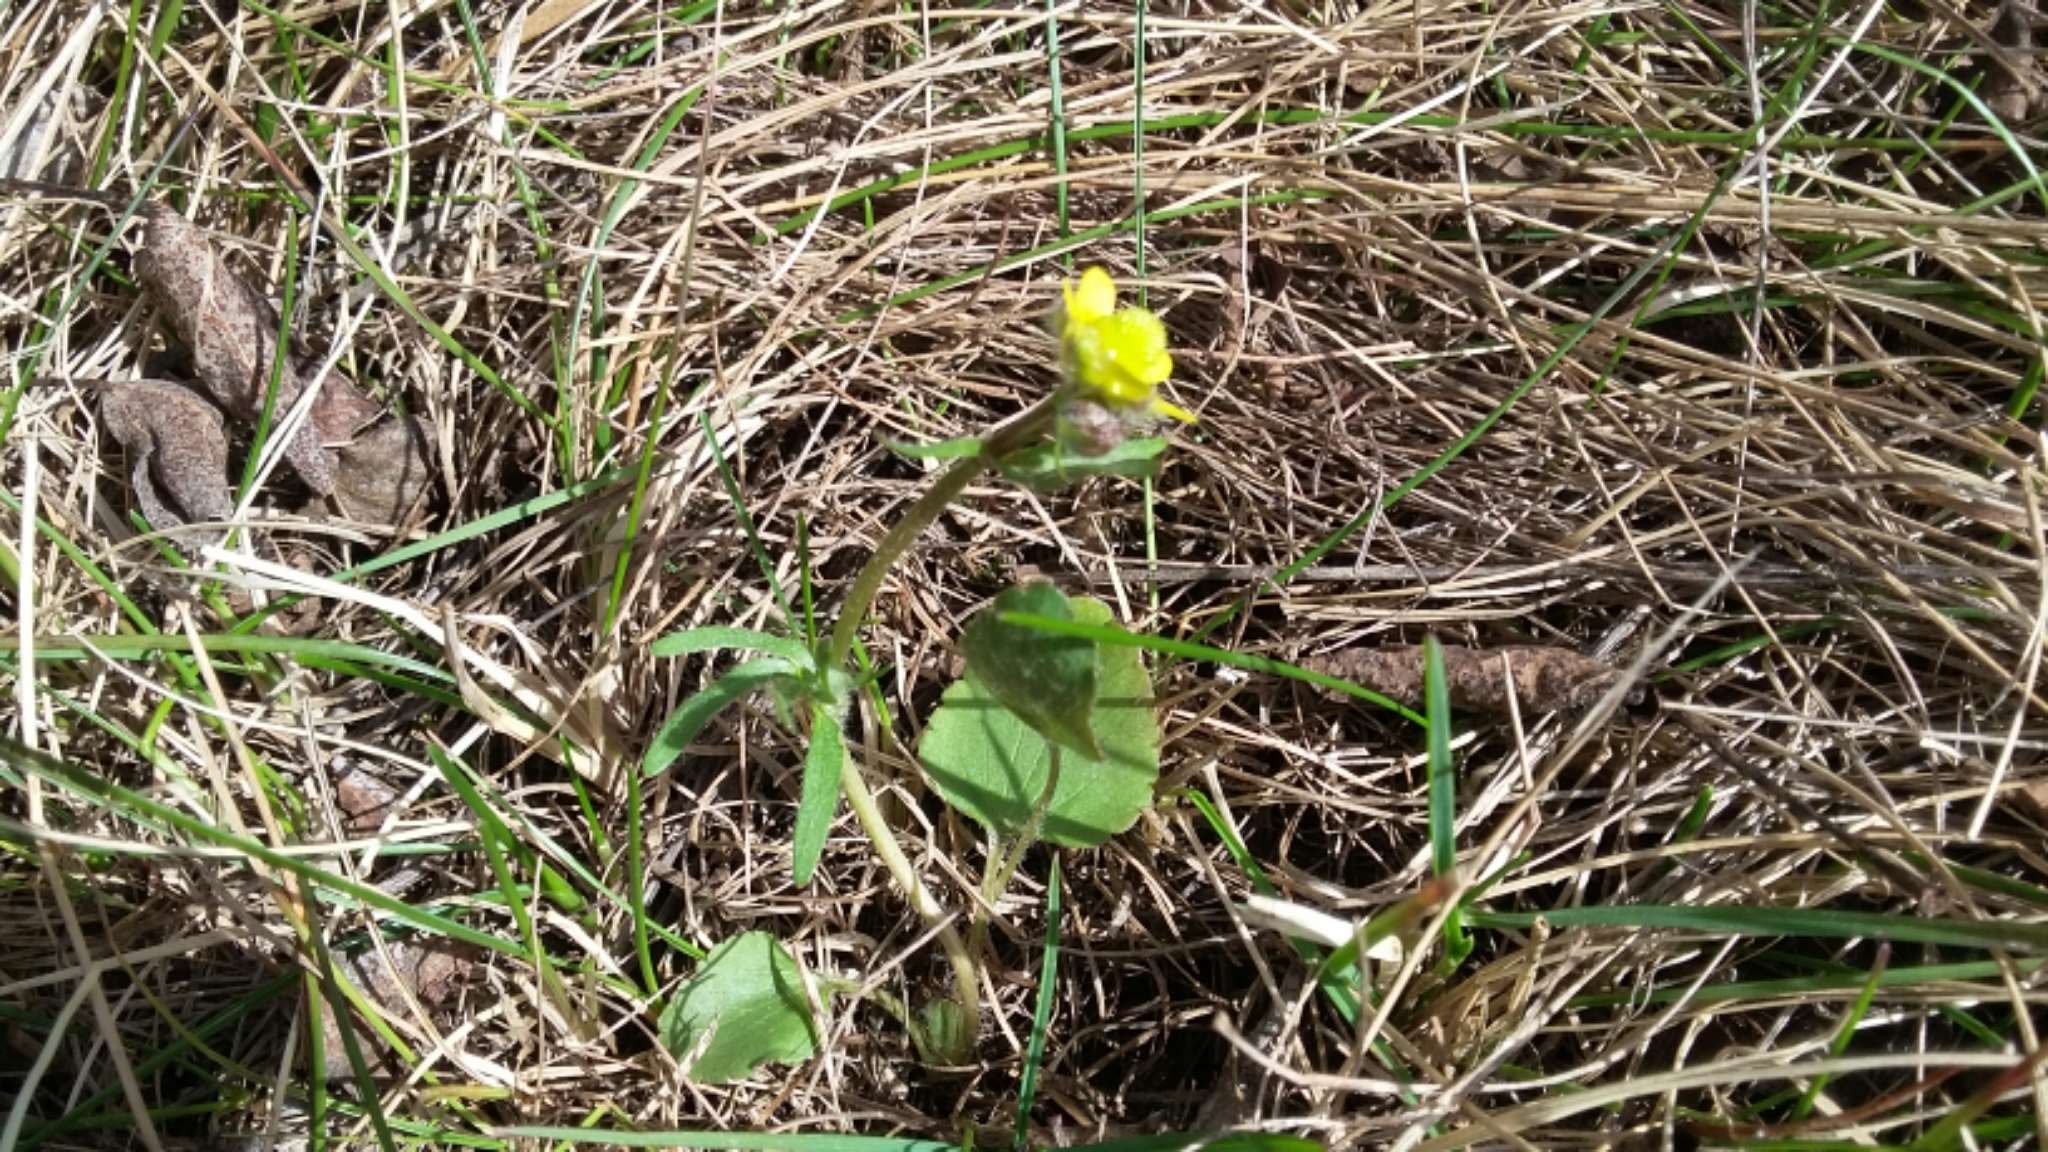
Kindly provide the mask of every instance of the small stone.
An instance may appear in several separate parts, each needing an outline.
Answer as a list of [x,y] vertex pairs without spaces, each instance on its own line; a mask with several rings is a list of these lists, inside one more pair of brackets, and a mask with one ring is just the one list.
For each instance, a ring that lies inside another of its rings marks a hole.
[[399,797],[398,791],[385,781],[363,769],[358,768],[347,771],[334,782],[336,803],[343,817],[343,830],[351,834],[369,834],[377,832]]
[[[375,947],[353,956],[335,958],[338,969],[388,1015],[407,1013],[402,989],[408,989],[429,1011],[453,1006],[474,963],[454,947],[438,942],[388,941],[389,965]],[[320,1014],[325,1071],[329,1079],[346,1079],[352,1074],[340,1025],[330,1002],[323,997]],[[367,1062],[373,1062],[383,1047],[369,1028],[356,1025],[353,1032]]]

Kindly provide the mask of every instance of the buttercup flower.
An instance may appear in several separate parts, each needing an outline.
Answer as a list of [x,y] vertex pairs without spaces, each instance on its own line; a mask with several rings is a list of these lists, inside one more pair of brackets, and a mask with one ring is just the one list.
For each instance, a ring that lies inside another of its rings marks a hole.
[[1063,365],[1083,395],[1119,412],[1135,409],[1189,423],[1196,421],[1191,413],[1156,396],[1157,387],[1171,376],[1173,364],[1166,346],[1166,330],[1157,316],[1142,307],[1117,308],[1115,283],[1101,267],[1090,267],[1077,285],[1063,285],[1064,305],[1060,328]]

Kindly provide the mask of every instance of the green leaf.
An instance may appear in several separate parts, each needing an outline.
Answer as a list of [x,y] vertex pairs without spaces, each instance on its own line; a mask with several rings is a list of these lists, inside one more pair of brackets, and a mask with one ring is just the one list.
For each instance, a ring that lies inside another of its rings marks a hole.
[[812,730],[802,778],[799,805],[793,837],[793,881],[798,888],[808,886],[820,859],[840,795],[840,778],[845,760],[845,750],[839,715],[822,703],[812,705]]
[[918,1027],[924,1057],[932,1063],[948,1066],[964,1065],[972,1060],[974,1045],[974,1026],[959,1003],[951,999],[937,999],[927,1004],[922,1011]]
[[643,756],[642,771],[644,775],[656,775],[670,767],[709,721],[735,701],[758,688],[793,674],[795,670],[790,661],[775,656],[739,663],[678,706],[664,722]]
[[1046,739],[1091,759],[1101,759],[1101,749],[1089,725],[1096,694],[1096,644],[1090,640],[1058,635],[1010,624],[1000,618],[1006,612],[1028,613],[1061,620],[1074,619],[1068,599],[1049,583],[1036,582],[1005,589],[990,606],[968,623],[961,640],[967,673],[979,687]]
[[1006,477],[1033,490],[1044,491],[1055,490],[1077,480],[1098,475],[1145,477],[1156,475],[1159,467],[1158,458],[1167,446],[1167,439],[1154,437],[1127,440],[1101,456],[1083,457],[1053,442],[1014,452],[1000,460],[998,467]]
[[[1100,645],[1097,650],[1097,692],[1090,728],[1102,751],[1100,759],[1067,754],[1043,826],[1044,838],[1067,847],[1094,847],[1130,827],[1150,803],[1158,772],[1159,732],[1153,713],[1151,683],[1136,649]],[[1051,745],[970,678],[949,687],[920,740],[919,753],[930,779],[947,802],[976,821],[1008,836],[1026,832],[1049,770]],[[1101,626],[1113,618],[1107,606],[1091,598],[1070,600],[1075,620]]]
[[743,1078],[764,1062],[801,1062],[815,1053],[815,1037],[800,966],[771,934],[755,930],[721,943],[663,1010],[659,1023],[663,1045],[680,1060],[694,1058],[685,1071],[697,1083],[720,1084]]
[[798,667],[809,667],[812,662],[811,653],[802,643],[792,638],[753,629],[730,627],[698,627],[683,630],[658,639],[649,646],[649,652],[656,657],[680,656],[729,649],[761,652],[785,660]]
[[[1427,723],[1429,821],[1434,874],[1441,876],[1456,873],[1456,777],[1450,749],[1452,723],[1448,687],[1440,644],[1434,635],[1425,636],[1425,699]],[[1456,971],[1475,946],[1464,926],[1461,907],[1453,908],[1442,926],[1445,949],[1443,964],[1445,972]]]
[[969,436],[931,443],[911,443],[892,441],[886,443],[889,449],[899,455],[914,459],[957,459],[975,456],[984,450],[985,444],[980,437]]

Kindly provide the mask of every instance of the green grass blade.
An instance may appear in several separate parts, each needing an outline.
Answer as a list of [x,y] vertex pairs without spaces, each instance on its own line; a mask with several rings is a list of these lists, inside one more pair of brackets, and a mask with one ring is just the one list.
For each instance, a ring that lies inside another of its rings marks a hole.
[[1425,690],[1429,800],[1429,825],[1433,871],[1440,876],[1454,875],[1456,870],[1455,820],[1456,778],[1449,747],[1451,722],[1448,688],[1444,670],[1441,647],[1434,635],[1425,637]]
[[999,620],[1056,634],[1094,640],[1111,646],[1133,647],[1184,659],[1199,660],[1301,681],[1355,698],[1396,713],[1418,726],[1426,726],[1426,719],[1411,709],[1363,686],[1281,661],[1240,653],[1193,642],[1128,632],[1117,627],[1057,619],[1028,613],[1000,612]]
[[[300,636],[220,634],[198,635],[198,642],[210,656],[230,652],[283,655],[306,660],[320,659],[387,668],[417,676],[423,680],[453,684],[453,674],[411,658],[352,643]],[[184,635],[141,635],[119,634],[87,637],[64,635],[38,636],[35,655],[38,663],[106,658],[125,660],[144,659],[166,653],[190,653],[193,639]]]
[[[1301,961],[1322,976],[1319,985],[1332,1006],[1347,1025],[1355,1025],[1360,1010],[1362,979],[1354,964],[1337,971],[1335,966],[1325,966],[1323,950],[1311,942],[1290,937],[1289,944]],[[1180,794],[1199,811],[1250,882],[1254,891],[1264,895],[1276,895],[1277,891],[1262,867],[1252,855],[1230,822],[1224,818],[1218,805],[1200,792],[1190,789]],[[1399,1071],[1398,1060],[1388,1066]]]
[[1143,282],[1147,272],[1147,199],[1144,180],[1145,170],[1145,134],[1146,14],[1147,0],[1136,0],[1134,11],[1133,56],[1133,114],[1131,135],[1133,194],[1132,223],[1135,251],[1135,273],[1139,282],[1137,292],[1140,307],[1148,305],[1148,293]]
[[[284,246],[285,267],[272,362],[268,370],[268,378],[236,497],[237,503],[245,501],[255,484],[259,462],[271,433],[279,390],[290,367],[291,327],[297,286],[299,234],[297,213],[287,208],[285,212],[286,238]],[[311,427],[310,413],[305,426]]]
[[[1740,1000],[1796,999],[1859,988],[1872,981],[1877,989],[1999,980],[2003,971],[1999,961],[1973,961],[1903,968],[1887,968],[1873,978],[1863,972],[1847,971],[1805,976],[1706,985],[1689,993],[1685,986],[1581,994],[1567,1003],[1574,1010],[1627,1005],[1656,1006],[1684,999],[1705,1005]],[[2016,958],[2011,963],[2014,971],[2025,976],[2039,970],[2047,961],[2035,958]]]
[[1833,46],[1849,48],[1876,56],[1896,66],[1908,69],[1935,81],[1950,89],[1983,120],[2020,165],[2044,209],[2048,209],[2048,186],[2032,159],[2030,152],[1996,113],[1966,85],[1941,68],[1881,45],[1864,41],[1833,37],[1827,42]]
[[512,916],[545,992],[567,1019],[575,1020],[578,1015],[562,984],[561,978],[542,944],[536,921],[527,907],[508,860],[508,844],[514,852],[519,844],[507,825],[469,777],[467,770],[436,743],[428,744],[429,757],[445,781],[470,810],[478,824],[478,834],[489,867],[505,905]]
[[799,510],[796,519],[796,542],[804,644],[808,651],[815,653],[819,638],[815,610],[814,591],[814,576],[807,515]]
[[[1064,241],[1070,234],[1066,123],[1060,56],[1059,23],[1056,11],[1059,0],[1046,0],[1045,30],[1049,96],[1049,131],[1050,149],[1055,175],[1055,197],[1057,237]],[[1071,255],[1066,258],[1066,266],[1072,268]]]
[[[1452,723],[1448,685],[1443,665],[1441,645],[1434,635],[1428,635],[1424,644],[1424,685],[1427,731],[1428,813],[1434,875],[1455,878],[1457,867],[1456,836],[1456,775],[1450,749]],[[1442,967],[1445,972],[1454,971],[1471,952],[1475,944],[1463,925],[1462,908],[1453,908],[1443,924],[1444,953]]]
[[641,980],[640,994],[649,998],[657,996],[662,985],[651,954],[651,925],[646,906],[645,802],[643,796],[645,771],[625,771],[625,796],[627,820],[625,873],[626,903],[632,926],[633,943]]
[[340,877],[258,842],[213,827],[180,810],[103,779],[93,773],[37,752],[9,739],[0,739],[0,761],[102,806],[124,810],[132,817],[144,818],[158,826],[259,861],[271,868],[288,872],[313,885],[350,897],[355,901],[423,931],[510,956],[524,957],[523,947],[494,934],[481,931],[437,914],[417,909],[376,888]]
[[[289,970],[275,976],[220,1008],[212,1015],[171,1038],[164,1046],[134,1062],[135,1075],[146,1083],[188,1058],[196,1045],[224,1035],[228,1036],[248,1018],[270,1009],[301,983],[299,974]],[[123,1090],[119,1082],[109,1083],[74,1104],[63,1114],[24,1136],[19,1148],[24,1152],[31,1152],[58,1137],[85,1127],[86,1120],[119,1101]]]
[[363,1050],[362,1039],[350,1019],[333,956],[325,941],[325,932],[321,925],[317,903],[308,901],[303,907],[307,918],[307,938],[312,949],[315,970],[327,1010],[335,1013],[340,1037],[359,1096],[364,1101],[380,1149],[384,1152],[396,1152],[396,1145],[383,1109],[381,1097]]
[[708,411],[700,414],[701,427],[726,493],[747,540],[751,551],[776,604],[783,614],[783,620],[793,622],[796,617],[761,538],[737,479],[720,447]]
[[1613,927],[1691,931],[1713,936],[1758,936],[1867,939],[1923,943],[1975,949],[2017,948],[2048,952],[2048,924],[2009,921],[1960,920],[1815,908],[1805,909],[1768,907],[1639,905],[1561,908],[1538,912],[1470,911],[1467,922],[1478,927],[1529,929],[1540,918],[1553,927]]
[[348,582],[457,545],[520,522],[540,517],[612,485],[630,475],[629,468],[621,466],[576,484],[508,507],[373,558],[336,574],[334,580]]
[[1013,1152],[1028,1152],[1030,1124],[1053,1009],[1058,997],[1057,979],[1062,905],[1062,873],[1059,854],[1054,849],[1048,885],[1044,942],[1031,1031],[1019,1076],[1019,1100],[1013,1140]]
[[[593,327],[602,322],[602,301],[597,292],[600,258],[642,182],[628,177],[616,186],[591,241],[590,256],[580,280],[569,324],[566,358],[573,366],[587,317]],[[642,146],[631,165],[634,172],[646,172],[703,94],[704,86],[700,83],[683,91]],[[572,397],[565,394],[558,395],[556,430],[561,443],[565,469],[575,457],[574,424],[568,409]],[[603,348],[593,353],[590,374],[591,386],[601,388],[607,377],[608,358]],[[573,475],[564,479],[574,482]]]
[[[1839,1057],[1845,1052],[1857,1027],[1869,1011],[1877,989],[1879,980],[1888,964],[1890,950],[1888,945],[1880,945],[1868,978],[1858,996],[1845,1014],[1828,1048],[1829,1058]],[[1805,1119],[1811,1114],[1816,1101],[1830,1079],[1826,1074],[1819,1074],[1811,1081],[1792,1110],[1789,1118],[1794,1124]]]
[[675,371],[672,347],[669,362],[658,376],[654,403],[642,444],[627,510],[624,536],[618,547],[604,618],[604,635],[611,636],[615,630],[635,547],[638,541],[646,508],[646,496],[659,438],[659,430],[663,427]]

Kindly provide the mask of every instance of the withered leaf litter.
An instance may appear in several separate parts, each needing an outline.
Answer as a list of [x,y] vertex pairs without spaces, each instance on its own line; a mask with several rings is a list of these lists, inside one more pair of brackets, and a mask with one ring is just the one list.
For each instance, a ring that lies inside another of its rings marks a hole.
[[[277,361],[280,316],[270,300],[235,269],[208,233],[165,204],[145,199],[136,211],[143,223],[134,261],[137,278],[190,360],[191,388],[170,380],[93,381],[101,393],[101,415],[129,455],[136,502],[154,527],[231,517],[233,505],[227,474],[227,427],[255,430],[276,377],[275,397],[269,401],[274,430],[309,388],[319,385],[311,410],[283,446],[284,461],[316,497],[308,512],[320,512],[321,498],[333,498],[342,515],[360,524],[396,532],[420,509],[430,485],[433,440],[422,420],[390,414],[345,374],[332,368],[321,377],[319,361],[289,342],[282,366]],[[0,191],[63,197],[120,209],[127,201],[108,193],[0,178]]]

